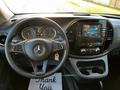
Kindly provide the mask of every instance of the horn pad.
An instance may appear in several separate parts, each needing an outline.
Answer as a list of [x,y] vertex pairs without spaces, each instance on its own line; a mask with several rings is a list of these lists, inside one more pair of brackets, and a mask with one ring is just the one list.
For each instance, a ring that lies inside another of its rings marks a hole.
[[42,39],[33,39],[31,40],[27,40],[29,41],[25,42],[25,52],[28,57],[32,60],[37,61],[43,60],[49,56],[51,52],[52,46],[52,44],[50,40]]

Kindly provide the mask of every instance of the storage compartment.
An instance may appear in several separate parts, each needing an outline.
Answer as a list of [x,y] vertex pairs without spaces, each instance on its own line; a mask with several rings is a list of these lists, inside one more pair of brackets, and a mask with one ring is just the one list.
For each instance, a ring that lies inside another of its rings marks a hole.
[[99,74],[103,74],[105,71],[105,64],[103,60],[99,60],[95,61],[78,61],[77,63],[77,67],[78,67],[81,74],[86,75]]

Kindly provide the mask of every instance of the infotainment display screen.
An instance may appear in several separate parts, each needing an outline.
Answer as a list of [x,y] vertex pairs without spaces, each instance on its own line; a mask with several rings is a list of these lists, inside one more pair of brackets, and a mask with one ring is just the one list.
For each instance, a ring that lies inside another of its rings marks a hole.
[[77,39],[77,43],[78,47],[91,47],[98,46],[102,46],[104,41],[103,39],[104,37],[103,38],[102,25],[100,24],[83,24],[82,27],[81,33],[80,35],[78,31],[77,33],[78,33]]
[[101,25],[83,25],[83,31],[82,36],[90,38],[101,38],[101,34],[100,29],[101,29]]

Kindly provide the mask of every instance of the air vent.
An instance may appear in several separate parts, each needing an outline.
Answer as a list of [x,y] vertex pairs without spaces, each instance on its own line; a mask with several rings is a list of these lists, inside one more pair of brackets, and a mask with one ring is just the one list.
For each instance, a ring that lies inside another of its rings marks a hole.
[[113,30],[111,29],[109,29],[107,33],[107,40],[110,40],[111,42],[113,35]]
[[4,45],[5,43],[6,37],[8,36],[4,35],[0,35],[0,45]]
[[112,26],[108,21],[107,26],[107,32],[106,41],[104,46],[104,50],[108,49],[108,47],[112,44],[113,34],[113,27]]

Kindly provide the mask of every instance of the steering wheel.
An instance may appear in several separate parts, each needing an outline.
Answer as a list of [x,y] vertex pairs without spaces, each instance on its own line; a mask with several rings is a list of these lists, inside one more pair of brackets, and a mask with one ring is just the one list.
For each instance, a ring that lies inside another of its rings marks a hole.
[[[9,64],[12,68],[14,70],[21,75],[30,78],[43,78],[49,76],[57,71],[63,64],[66,59],[66,58],[68,54],[69,47],[68,40],[65,33],[61,27],[55,22],[52,20],[46,18],[42,18],[34,17],[35,18],[30,18],[19,20],[15,23],[11,29],[11,30],[8,34],[5,44],[5,53],[7,60]],[[22,40],[15,42],[13,42],[13,38],[18,34],[20,33],[20,29],[23,25],[24,26],[28,24],[30,25],[39,24],[43,24],[47,26],[48,25],[54,27],[56,30],[56,35],[59,34],[61,38],[63,39],[59,41],[59,40],[43,38],[37,38]],[[24,55],[28,58],[30,58],[27,60],[31,63],[31,67],[33,68],[33,71],[28,71],[24,70],[21,66],[19,66],[16,64],[14,59],[11,53],[20,53]],[[51,53],[60,51],[62,50],[63,52],[61,56],[60,54],[60,59],[58,63],[55,67],[50,70],[47,70],[49,65],[48,64],[48,63],[50,60],[49,56],[50,58]],[[38,67],[41,65],[43,67]]]

